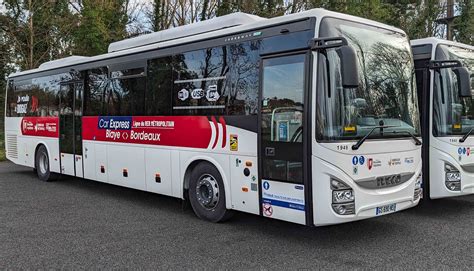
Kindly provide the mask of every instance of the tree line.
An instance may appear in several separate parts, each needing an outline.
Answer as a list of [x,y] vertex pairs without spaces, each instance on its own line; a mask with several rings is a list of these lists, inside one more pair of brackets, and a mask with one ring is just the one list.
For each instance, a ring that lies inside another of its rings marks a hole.
[[[434,0],[357,0],[192,0],[154,0],[150,1],[130,0],[4,0],[0,7],[0,102],[3,102],[6,76],[14,70],[23,70],[36,68],[44,62],[72,55],[90,56],[106,53],[108,45],[112,42],[139,35],[192,23],[239,11],[266,17],[274,17],[319,7],[379,21],[405,30],[411,39],[433,36],[443,37],[446,28],[439,20],[446,11],[442,1]],[[454,21],[454,39],[464,43],[472,44],[474,40],[474,4],[472,0],[456,0],[455,6],[457,17]]]

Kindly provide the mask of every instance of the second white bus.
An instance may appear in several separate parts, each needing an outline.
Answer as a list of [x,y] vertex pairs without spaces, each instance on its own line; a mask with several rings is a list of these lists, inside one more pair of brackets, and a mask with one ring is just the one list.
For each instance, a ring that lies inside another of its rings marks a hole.
[[424,196],[426,200],[448,197],[474,194],[474,158],[470,151],[474,149],[474,139],[472,135],[474,127],[474,105],[471,90],[471,77],[474,71],[474,46],[433,38],[427,38],[412,41],[413,50],[417,74],[419,105],[422,114],[423,156]]

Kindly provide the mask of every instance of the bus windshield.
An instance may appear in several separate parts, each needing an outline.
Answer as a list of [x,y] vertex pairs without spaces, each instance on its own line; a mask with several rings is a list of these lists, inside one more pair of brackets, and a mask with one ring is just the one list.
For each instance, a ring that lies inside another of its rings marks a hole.
[[[474,102],[472,97],[460,97],[455,74],[452,69],[441,69],[434,72],[433,114],[433,132],[434,136],[441,136],[458,135],[467,133],[470,129],[474,127]],[[467,67],[473,75],[474,71],[474,51],[458,47],[443,45],[439,45],[436,50],[436,60],[458,60],[466,67]]]
[[407,37],[401,33],[366,25],[330,18],[326,18],[321,22],[320,37],[327,37],[341,36],[346,38],[348,42],[357,52],[360,82],[358,88],[343,88],[341,77],[341,61],[336,49],[330,49],[319,55],[318,71],[317,120],[317,135],[319,140],[331,140],[360,139],[370,132],[370,138],[405,137],[412,135],[419,136],[419,122],[413,62],[409,43]]

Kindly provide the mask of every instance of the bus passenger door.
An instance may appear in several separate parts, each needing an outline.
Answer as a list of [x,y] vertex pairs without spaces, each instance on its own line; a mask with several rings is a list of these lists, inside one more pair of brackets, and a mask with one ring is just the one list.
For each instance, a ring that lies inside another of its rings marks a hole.
[[306,166],[303,143],[305,139],[304,112],[305,90],[306,86],[305,75],[307,55],[303,53],[262,59],[261,92],[259,147],[261,198],[262,215],[268,217],[302,224],[306,224],[306,216],[305,187],[304,182]]
[[61,84],[60,119],[60,137],[59,141],[61,172],[63,174],[80,177],[83,177],[82,143],[82,106],[83,86],[82,82]]

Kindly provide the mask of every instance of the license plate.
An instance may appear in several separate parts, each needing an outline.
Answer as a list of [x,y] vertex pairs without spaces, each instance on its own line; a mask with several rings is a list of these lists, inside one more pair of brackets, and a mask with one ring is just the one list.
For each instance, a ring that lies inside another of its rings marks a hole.
[[380,215],[395,212],[396,210],[396,203],[392,203],[394,204],[383,205],[385,206],[376,207],[376,215]]

